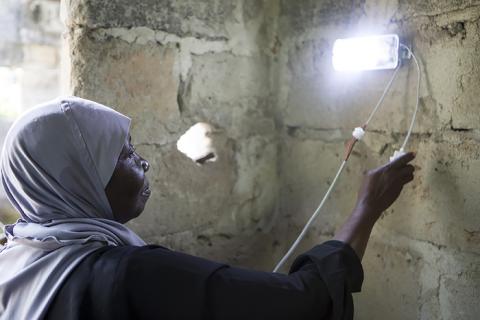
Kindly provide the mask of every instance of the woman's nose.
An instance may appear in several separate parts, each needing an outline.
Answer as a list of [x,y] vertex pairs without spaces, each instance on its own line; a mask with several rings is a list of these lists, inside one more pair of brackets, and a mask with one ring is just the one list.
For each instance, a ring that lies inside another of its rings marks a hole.
[[142,167],[145,172],[147,172],[149,170],[150,166],[149,162],[147,160],[143,159],[142,158],[141,163]]

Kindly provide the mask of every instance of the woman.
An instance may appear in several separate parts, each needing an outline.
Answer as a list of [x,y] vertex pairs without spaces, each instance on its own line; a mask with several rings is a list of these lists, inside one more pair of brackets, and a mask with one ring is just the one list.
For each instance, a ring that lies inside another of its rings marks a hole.
[[407,164],[415,155],[409,154],[366,175],[355,210],[333,240],[313,248],[296,259],[287,275],[240,269],[180,253],[158,246],[148,246],[123,224],[141,213],[150,194],[149,184],[145,174],[149,168],[149,163],[134,151],[129,133],[130,119],[107,107],[84,99],[70,97],[52,101],[31,110],[14,123],[6,138],[1,160],[2,182],[9,199],[22,216],[17,223],[4,227],[8,240],[0,255],[0,319],[271,319],[353,319],[352,292],[360,291],[363,275],[360,262],[372,228],[379,215],[395,201],[404,185],[413,179],[413,167]]

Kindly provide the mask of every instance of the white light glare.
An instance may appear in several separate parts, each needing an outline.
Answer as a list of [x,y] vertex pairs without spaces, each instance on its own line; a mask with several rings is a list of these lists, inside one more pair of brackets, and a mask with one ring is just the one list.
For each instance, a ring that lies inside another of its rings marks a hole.
[[332,60],[334,69],[338,71],[376,70],[381,69],[392,69],[397,67],[399,60],[399,37],[395,34],[386,34],[388,35],[373,36],[342,39],[338,39],[334,42],[333,51],[333,58]]

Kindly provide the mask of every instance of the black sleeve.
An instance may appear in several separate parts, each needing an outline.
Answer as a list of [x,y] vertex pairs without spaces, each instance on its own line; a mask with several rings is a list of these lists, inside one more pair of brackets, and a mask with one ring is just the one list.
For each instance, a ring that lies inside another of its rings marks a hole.
[[119,276],[123,288],[119,289],[128,295],[129,313],[133,315],[132,319],[206,319],[207,305],[206,289],[211,275],[226,265],[159,247],[153,246],[147,246],[128,257]]
[[326,318],[330,311],[331,302],[325,285],[319,276],[313,264],[306,264],[299,270],[289,275],[255,271],[231,267],[220,269],[211,277],[208,290],[208,307],[210,319],[313,319],[318,320]]
[[306,264],[313,263],[317,270],[318,274],[325,284],[332,302],[331,313],[328,318],[332,320],[348,320],[353,319],[353,315],[354,307],[351,292],[360,292],[364,276],[361,262],[354,250],[349,245],[339,241],[331,240],[315,247],[298,257],[294,262],[290,270],[290,274],[296,273],[303,268]]
[[360,262],[354,251],[347,245],[338,241],[328,241],[299,256],[294,262],[288,275],[252,271],[235,268],[222,268],[213,275],[209,283],[209,309],[213,319],[326,319],[339,320],[353,319],[353,304],[351,294],[360,290],[363,279],[363,270]]
[[363,278],[363,272],[359,259],[350,247],[338,241],[329,241],[310,250],[296,259],[289,275],[249,270],[231,267],[181,253],[160,249],[138,251],[129,258],[126,281],[131,311],[139,319],[303,319],[353,319],[353,307],[351,292],[359,291]]

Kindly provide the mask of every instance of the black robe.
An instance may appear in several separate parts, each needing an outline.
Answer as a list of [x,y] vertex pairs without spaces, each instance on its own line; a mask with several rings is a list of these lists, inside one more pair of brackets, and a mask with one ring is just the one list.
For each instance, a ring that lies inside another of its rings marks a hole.
[[130,319],[323,319],[341,320],[353,319],[353,303],[351,293],[360,291],[363,278],[363,271],[360,261],[351,247],[339,241],[328,241],[309,250],[295,260],[288,275],[242,269],[177,252],[158,246],[135,247],[131,246],[114,247],[108,246],[96,251],[83,260],[69,276],[51,304],[46,319],[78,320],[113,319],[117,320]]

